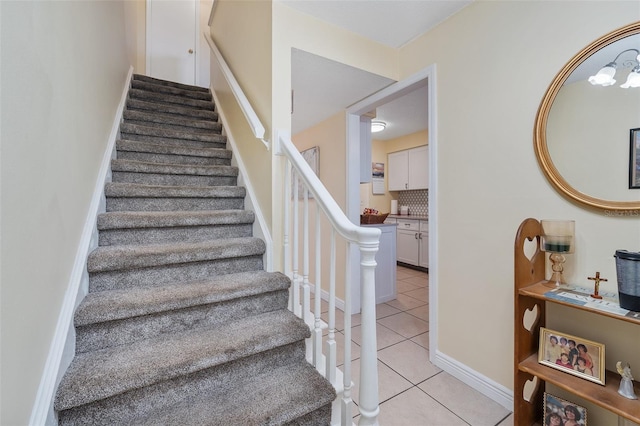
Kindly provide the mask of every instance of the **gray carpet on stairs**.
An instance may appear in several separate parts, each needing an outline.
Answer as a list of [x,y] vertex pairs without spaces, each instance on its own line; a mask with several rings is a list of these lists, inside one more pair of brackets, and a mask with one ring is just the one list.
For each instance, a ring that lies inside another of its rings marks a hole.
[[54,404],[60,425],[329,425],[332,402],[336,397],[333,387],[305,361],[305,340],[310,334],[308,326],[287,309],[290,280],[282,274],[265,272],[262,261],[266,248],[263,241],[252,236],[254,213],[244,210],[245,189],[237,186],[238,169],[231,165],[231,157],[209,90],[135,74],[132,81],[120,131],[121,139],[116,142],[117,158],[112,161],[112,180],[105,187],[107,212],[98,216],[99,247],[88,255],[89,293],[75,311],[76,355],[57,389]]

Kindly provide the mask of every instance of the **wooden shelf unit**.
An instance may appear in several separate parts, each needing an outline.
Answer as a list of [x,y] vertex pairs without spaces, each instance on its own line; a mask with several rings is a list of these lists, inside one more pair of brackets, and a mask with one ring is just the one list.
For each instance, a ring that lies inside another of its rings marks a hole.
[[[640,325],[640,318],[628,317],[547,297],[545,294],[552,289],[544,285],[545,263],[544,254],[539,247],[542,229],[539,221],[535,219],[526,219],[520,226],[516,235],[514,255],[515,268],[514,273],[515,294],[514,327],[514,423],[518,425],[534,425],[543,423],[543,397],[546,383],[554,385],[636,423],[640,423],[640,401],[627,399],[617,393],[621,377],[616,372],[606,371],[605,386],[591,382],[538,363],[539,329],[545,326],[546,303],[553,303],[635,324]],[[537,309],[538,317],[530,329],[525,328],[523,319],[526,311]],[[524,397],[525,384],[536,377],[538,382],[528,401]],[[525,244],[536,243],[535,253],[530,257],[525,255]],[[640,385],[634,381],[635,394],[640,394]]]

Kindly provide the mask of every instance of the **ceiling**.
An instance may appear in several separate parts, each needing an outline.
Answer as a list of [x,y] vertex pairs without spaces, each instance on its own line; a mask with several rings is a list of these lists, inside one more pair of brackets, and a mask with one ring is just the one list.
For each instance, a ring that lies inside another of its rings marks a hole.
[[[469,4],[471,0],[281,0],[283,4],[321,20],[390,47],[399,48],[440,23]],[[293,96],[292,135],[323,121],[394,82],[387,78],[296,49],[292,53],[292,84]],[[427,115],[426,86],[380,107],[376,111],[376,119],[388,123],[384,131],[374,134],[374,139],[386,140],[427,129]]]

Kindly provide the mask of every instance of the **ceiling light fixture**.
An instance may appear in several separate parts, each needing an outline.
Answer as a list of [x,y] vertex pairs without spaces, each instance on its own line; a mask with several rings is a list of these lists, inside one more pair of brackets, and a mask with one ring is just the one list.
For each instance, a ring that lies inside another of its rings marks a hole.
[[371,132],[374,133],[379,132],[385,129],[386,127],[386,123],[381,121],[372,121],[371,124]]
[[625,83],[619,86],[623,88],[636,87],[640,87],[640,51],[636,49],[627,49],[618,54],[614,60],[600,69],[596,75],[589,77],[588,81],[593,85],[610,86],[616,83],[614,77],[618,66],[617,62],[621,55],[627,52],[635,52],[635,58],[622,61],[622,66],[625,68],[632,68]]

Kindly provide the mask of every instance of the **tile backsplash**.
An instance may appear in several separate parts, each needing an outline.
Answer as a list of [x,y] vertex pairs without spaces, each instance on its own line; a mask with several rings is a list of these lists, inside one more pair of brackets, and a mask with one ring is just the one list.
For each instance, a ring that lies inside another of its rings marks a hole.
[[422,190],[398,191],[398,206],[404,205],[408,206],[410,215],[428,216],[428,189]]

